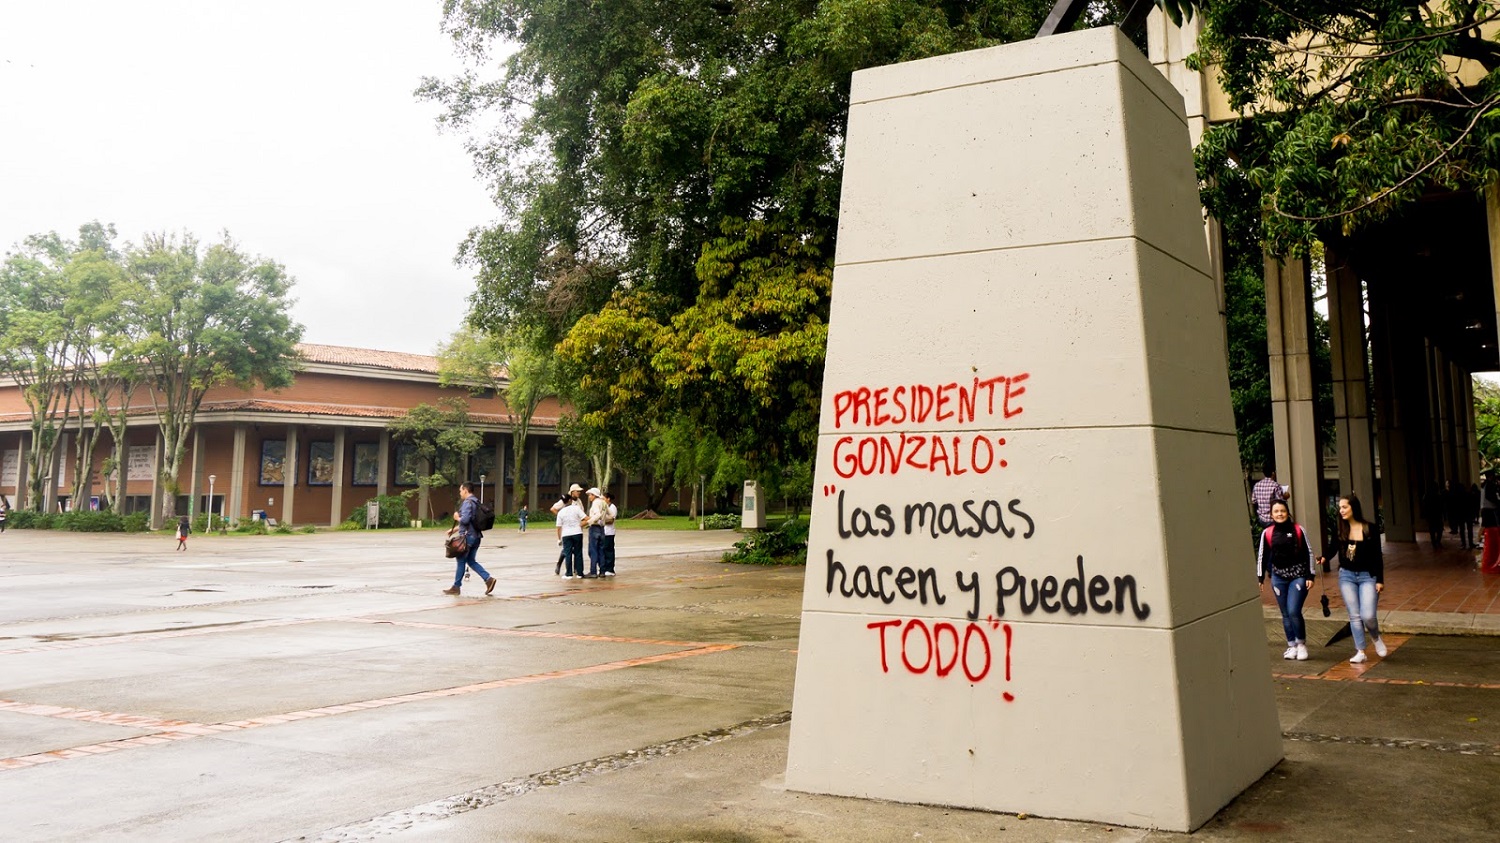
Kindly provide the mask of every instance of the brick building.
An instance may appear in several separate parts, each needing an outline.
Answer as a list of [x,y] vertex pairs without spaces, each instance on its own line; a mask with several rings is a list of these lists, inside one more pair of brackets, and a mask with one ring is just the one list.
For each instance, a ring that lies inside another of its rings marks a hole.
[[[463,464],[445,463],[451,473],[477,481],[484,474],[485,499],[497,501],[497,511],[513,511],[518,496],[511,485],[512,425],[503,402],[491,393],[471,396],[467,390],[439,386],[435,357],[327,345],[301,344],[302,365],[292,386],[276,391],[222,387],[210,390],[198,411],[179,479],[178,514],[208,511],[212,493],[212,510],[236,522],[259,511],[290,525],[332,525],[342,521],[374,495],[397,494],[415,488],[415,461],[407,447],[392,440],[385,425],[416,405],[456,396],[467,400],[472,427],[483,436],[483,447]],[[153,504],[163,492],[156,479],[161,439],[149,398],[142,389],[134,397],[124,459],[126,511],[162,511]],[[536,409],[528,438],[525,482],[531,506],[549,500],[570,482],[557,441],[558,400],[550,397]],[[13,507],[22,506],[29,473],[25,458],[31,420],[16,383],[0,379],[0,489]],[[66,432],[46,485],[45,506],[49,512],[98,504],[100,467],[110,452],[108,433],[94,455],[95,482],[86,502],[72,500],[77,470],[73,463],[74,431]],[[442,515],[454,510],[457,489],[433,488],[431,512]],[[409,504],[413,519],[420,516],[415,498]]]

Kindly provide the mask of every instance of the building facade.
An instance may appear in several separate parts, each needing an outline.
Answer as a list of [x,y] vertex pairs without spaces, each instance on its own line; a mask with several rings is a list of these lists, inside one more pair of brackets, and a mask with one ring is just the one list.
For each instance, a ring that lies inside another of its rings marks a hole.
[[[183,515],[211,511],[234,522],[262,514],[288,525],[335,525],[363,507],[370,497],[415,491],[419,465],[409,447],[393,440],[386,427],[416,405],[457,397],[467,402],[471,428],[480,434],[484,445],[474,455],[439,458],[445,476],[483,480],[486,500],[495,501],[498,512],[513,511],[520,496],[512,484],[514,420],[500,396],[440,386],[435,357],[327,345],[301,344],[301,367],[292,386],[276,391],[225,386],[209,390],[197,412],[179,477],[174,511]],[[127,437],[120,455],[126,511],[149,511],[158,519],[169,492],[159,480],[163,444],[149,396],[139,389],[131,405]],[[523,465],[525,496],[532,508],[555,497],[570,481],[556,434],[561,405],[551,397],[540,404],[531,420]],[[27,465],[31,418],[15,382],[0,381],[0,491],[14,508],[32,508],[28,495],[32,468]],[[72,426],[63,433],[55,460],[46,470],[42,507],[51,512],[100,506],[102,467],[113,451],[107,430],[92,456],[94,482],[79,487],[80,470],[75,452],[78,433]],[[433,488],[425,507],[415,493],[407,498],[410,518],[449,517],[457,502],[456,485]]]

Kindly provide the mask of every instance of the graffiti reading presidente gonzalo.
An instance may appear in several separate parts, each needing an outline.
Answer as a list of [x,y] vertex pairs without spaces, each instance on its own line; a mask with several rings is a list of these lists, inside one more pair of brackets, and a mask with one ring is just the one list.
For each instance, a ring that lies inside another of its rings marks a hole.
[[[834,498],[840,551],[825,549],[826,594],[890,605],[900,600],[926,606],[945,606],[950,596],[962,599],[967,625],[917,618],[884,620],[866,625],[876,636],[882,673],[899,663],[910,674],[964,678],[975,684],[992,675],[1003,654],[1003,681],[1010,682],[1013,629],[1006,619],[1040,613],[1047,615],[1130,614],[1139,621],[1151,615],[1132,574],[1110,576],[1090,571],[1082,554],[1075,554],[1067,574],[1028,575],[1013,565],[1002,565],[988,578],[979,570],[956,569],[949,584],[934,565],[863,565],[852,558],[860,546],[904,535],[920,542],[952,537],[997,543],[1033,540],[1039,524],[1026,501],[999,493],[982,499],[861,500],[858,496],[859,477],[909,475],[945,478],[972,474],[996,476],[1011,463],[1001,455],[1007,439],[980,428],[1024,415],[1027,372],[941,383],[862,386],[835,392],[832,403],[834,429],[858,428],[863,432],[838,435],[831,452],[833,473],[856,488],[823,485],[822,495]],[[889,428],[942,422],[960,432],[917,433]],[[1015,698],[1007,691],[1001,695],[1008,702]]]

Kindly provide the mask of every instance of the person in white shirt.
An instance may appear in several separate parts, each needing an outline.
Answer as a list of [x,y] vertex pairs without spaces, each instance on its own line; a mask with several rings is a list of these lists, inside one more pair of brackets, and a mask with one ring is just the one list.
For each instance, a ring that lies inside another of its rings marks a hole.
[[604,563],[603,576],[611,577],[615,576],[615,561],[616,521],[618,514],[618,510],[614,502],[614,494],[610,491],[605,491],[603,496],[607,504],[606,512],[603,526],[604,534],[602,543]]
[[[577,500],[570,500],[567,504],[559,507],[556,515],[558,536],[561,543],[565,568],[563,579],[582,578],[583,572],[582,546],[583,534],[582,525],[586,515]],[[579,488],[574,484],[574,489]]]

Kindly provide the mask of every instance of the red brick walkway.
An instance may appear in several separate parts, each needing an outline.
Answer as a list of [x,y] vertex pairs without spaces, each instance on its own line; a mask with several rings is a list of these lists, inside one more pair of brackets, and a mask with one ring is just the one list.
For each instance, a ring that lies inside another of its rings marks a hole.
[[[1381,614],[1397,611],[1500,615],[1500,576],[1480,574],[1476,561],[1480,551],[1460,550],[1452,534],[1443,536],[1443,549],[1433,549],[1422,533],[1419,542],[1385,542],[1385,587],[1379,602]],[[1336,571],[1332,576],[1321,577],[1309,602],[1308,613],[1317,613],[1317,594],[1325,589],[1333,609],[1343,612]],[[1264,605],[1275,606],[1274,597],[1266,587],[1261,597]]]

